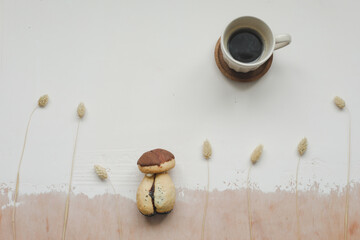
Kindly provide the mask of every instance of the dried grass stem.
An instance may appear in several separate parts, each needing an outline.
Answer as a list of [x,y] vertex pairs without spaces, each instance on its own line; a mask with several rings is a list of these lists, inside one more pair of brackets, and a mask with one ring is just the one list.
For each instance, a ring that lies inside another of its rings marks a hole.
[[20,175],[20,171],[22,163],[26,145],[27,141],[28,132],[30,125],[32,117],[34,113],[37,109],[37,107],[35,107],[32,111],[29,117],[26,130],[21,154],[20,159],[18,166],[17,174],[15,191],[14,196],[14,205],[12,215],[12,223],[13,239],[16,240],[16,223],[15,219],[16,215],[16,206],[19,190]]

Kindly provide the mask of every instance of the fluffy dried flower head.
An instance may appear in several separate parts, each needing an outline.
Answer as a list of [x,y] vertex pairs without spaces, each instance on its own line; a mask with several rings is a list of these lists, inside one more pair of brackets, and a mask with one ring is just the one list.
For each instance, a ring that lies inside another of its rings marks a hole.
[[205,142],[204,140],[203,147],[203,155],[205,159],[209,159],[211,157],[212,153],[212,148],[208,140],[206,140]]
[[77,111],[78,116],[81,118],[83,118],[84,114],[85,116],[86,109],[84,103],[81,102],[78,106]]
[[45,107],[47,105],[49,98],[47,94],[46,94],[42,96],[41,96],[38,101],[38,106],[43,107]]
[[105,168],[99,165],[94,165],[94,169],[96,173],[101,180],[104,180],[108,178],[108,175]]
[[251,160],[254,165],[259,159],[263,151],[263,145],[260,144],[260,145],[255,148],[251,156]]
[[337,96],[334,98],[334,102],[336,106],[340,109],[342,109],[346,106],[345,101],[341,98]]
[[308,144],[307,138],[303,138],[298,145],[298,152],[301,157],[305,152],[306,152]]

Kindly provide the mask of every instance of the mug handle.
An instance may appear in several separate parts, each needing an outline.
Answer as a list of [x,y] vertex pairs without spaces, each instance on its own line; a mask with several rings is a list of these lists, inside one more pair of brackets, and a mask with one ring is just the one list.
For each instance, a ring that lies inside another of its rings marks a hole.
[[275,37],[275,46],[274,50],[276,50],[284,47],[288,45],[289,43],[290,45],[291,40],[291,36],[288,34],[280,34]]

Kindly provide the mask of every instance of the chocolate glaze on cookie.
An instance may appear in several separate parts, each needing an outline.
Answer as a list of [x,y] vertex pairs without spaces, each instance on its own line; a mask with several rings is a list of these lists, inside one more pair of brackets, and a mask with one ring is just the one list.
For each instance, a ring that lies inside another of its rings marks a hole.
[[143,154],[139,159],[137,163],[138,165],[143,166],[151,166],[156,165],[160,166],[161,164],[171,160],[175,158],[173,154],[170,152],[166,150],[162,149],[154,149]]
[[151,197],[153,208],[154,208],[154,212],[153,213],[148,215],[141,213],[141,211],[139,212],[143,215],[147,217],[151,217],[155,215],[156,215],[156,208],[154,202],[154,197],[155,181],[154,181],[150,190],[149,191],[149,196]]
[[[155,179],[153,183],[153,184],[149,192],[149,194],[152,200],[152,204],[154,209],[154,213],[156,213],[156,207],[154,202],[155,196],[154,197],[155,187]],[[156,178],[156,175],[155,176]]]

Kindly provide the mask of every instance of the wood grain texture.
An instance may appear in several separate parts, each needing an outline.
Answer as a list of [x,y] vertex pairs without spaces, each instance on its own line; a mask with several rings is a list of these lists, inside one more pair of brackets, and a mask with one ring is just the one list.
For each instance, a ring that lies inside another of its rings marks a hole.
[[[205,201],[205,192],[201,191],[182,189],[177,189],[178,200],[173,211],[167,215],[158,215],[151,218],[145,217],[139,213],[134,201],[120,196],[109,194],[100,195],[90,198],[84,194],[72,195],[72,203],[70,207],[67,235],[68,239],[88,240],[97,239],[118,239],[120,234],[121,239],[200,239],[202,219],[202,212]],[[345,197],[345,192],[341,190],[335,190],[328,194],[320,193],[316,183],[310,191],[299,192],[301,227],[301,239],[336,240],[342,239]],[[267,240],[272,239],[283,240],[296,239],[296,227],[295,196],[294,191],[278,191],[271,193],[266,193],[256,190],[251,191],[252,210],[253,238]],[[66,197],[65,192],[52,192],[43,194],[20,195],[18,208],[17,236],[19,240],[57,239],[61,237],[64,201]],[[215,191],[209,193],[208,210],[204,238],[208,240],[223,239],[249,239],[246,200],[246,189],[235,190]],[[360,185],[356,184],[351,188],[350,197],[349,228],[349,239],[360,239]],[[11,216],[12,204],[0,211],[0,239],[11,239]],[[2,189],[0,196],[0,203],[3,207],[9,201],[7,189]],[[117,212],[117,203],[120,208]],[[119,226],[117,216],[119,216]]]

